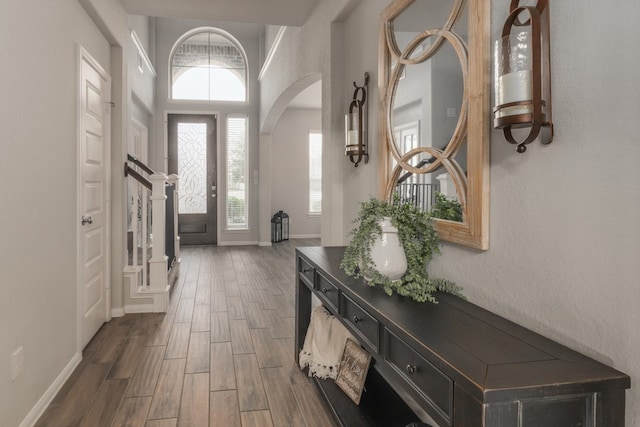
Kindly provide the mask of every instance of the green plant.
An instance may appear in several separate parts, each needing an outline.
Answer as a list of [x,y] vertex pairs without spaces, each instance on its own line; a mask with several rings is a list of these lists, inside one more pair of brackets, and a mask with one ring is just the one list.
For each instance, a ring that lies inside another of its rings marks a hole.
[[435,218],[443,219],[460,222],[463,221],[462,208],[461,204],[456,199],[448,199],[443,193],[436,193],[435,197],[436,201],[430,212],[432,217]]
[[[434,255],[440,254],[440,241],[431,221],[431,215],[427,212],[420,212],[413,204],[400,203],[397,195],[391,203],[373,198],[361,204],[361,209],[354,222],[358,225],[350,232],[351,240],[345,251],[340,267],[350,276],[357,278],[365,276],[369,285],[382,287],[389,296],[396,292],[400,295],[411,298],[419,302],[437,302],[432,293],[438,291],[447,292],[462,296],[460,287],[447,280],[429,278],[426,267]],[[393,281],[379,273],[376,269],[370,254],[374,242],[382,233],[380,222],[383,217],[390,217],[392,223],[398,230],[398,236],[404,249],[407,261],[407,271],[401,279]]]

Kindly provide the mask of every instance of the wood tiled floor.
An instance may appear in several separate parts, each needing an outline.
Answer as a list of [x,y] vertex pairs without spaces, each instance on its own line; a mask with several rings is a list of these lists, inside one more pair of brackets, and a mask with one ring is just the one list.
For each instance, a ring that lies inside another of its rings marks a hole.
[[116,318],[104,325],[83,352],[83,360],[39,420],[36,426],[144,426],[148,427],[255,426],[329,427],[334,425],[314,386],[294,363],[294,246],[317,245],[319,240],[290,240],[266,247],[183,247],[180,276],[172,293],[171,304],[167,314],[137,314]]

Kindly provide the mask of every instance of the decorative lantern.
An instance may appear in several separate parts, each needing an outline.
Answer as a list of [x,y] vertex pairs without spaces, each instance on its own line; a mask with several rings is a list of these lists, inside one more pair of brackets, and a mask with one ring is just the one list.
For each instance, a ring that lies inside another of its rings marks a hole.
[[368,117],[367,105],[368,107],[367,95],[369,75],[365,72],[364,76],[365,78],[363,86],[358,86],[354,80],[353,84],[355,88],[352,101],[351,101],[348,112],[345,116],[345,155],[348,156],[356,168],[364,158],[364,163],[368,163],[368,143],[367,139]]
[[[502,129],[507,142],[517,145],[517,151],[523,154],[526,150],[526,146],[540,135],[542,144],[549,144],[553,138],[553,130],[551,97],[549,23],[549,0],[538,0],[537,6],[519,6],[519,0],[512,0],[509,15],[503,27],[501,38],[496,42],[495,61],[495,93],[494,128]],[[529,128],[529,133],[525,140],[517,141],[512,134],[513,128]]]
[[289,240],[289,215],[281,210],[274,214],[271,220],[271,239],[272,243],[276,243],[285,240]]

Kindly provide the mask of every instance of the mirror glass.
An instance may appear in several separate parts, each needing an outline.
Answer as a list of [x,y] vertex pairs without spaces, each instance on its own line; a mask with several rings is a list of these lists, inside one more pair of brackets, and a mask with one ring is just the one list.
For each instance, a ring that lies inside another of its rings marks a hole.
[[[442,239],[486,250],[488,245],[486,232],[488,227],[487,210],[488,181],[485,176],[488,170],[488,125],[477,121],[478,117],[488,122],[488,42],[489,36],[488,15],[489,0],[395,0],[382,13],[380,55],[382,59],[380,73],[382,155],[383,196],[390,200],[396,192],[403,202],[409,202],[431,213]],[[470,13],[481,19],[471,24],[467,17]],[[471,115],[477,119],[470,123]]]

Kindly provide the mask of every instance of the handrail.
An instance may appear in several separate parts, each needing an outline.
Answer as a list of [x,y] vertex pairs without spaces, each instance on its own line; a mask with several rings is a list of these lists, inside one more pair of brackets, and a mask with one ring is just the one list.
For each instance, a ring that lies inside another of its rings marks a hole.
[[[436,160],[435,157],[431,157],[428,159],[424,159],[419,162],[415,167],[416,168],[420,168],[428,164],[432,163]],[[398,179],[397,184],[401,184],[405,181],[411,176],[413,175],[413,172],[407,172]]]
[[152,185],[151,181],[150,181],[134,169],[129,166],[125,161],[124,168],[124,173],[125,177],[126,177],[130,175],[140,183],[146,187],[147,189],[152,190]]
[[130,161],[139,167],[144,171],[149,174],[155,174],[156,172],[141,161],[137,158],[129,154],[127,154],[127,161]]

